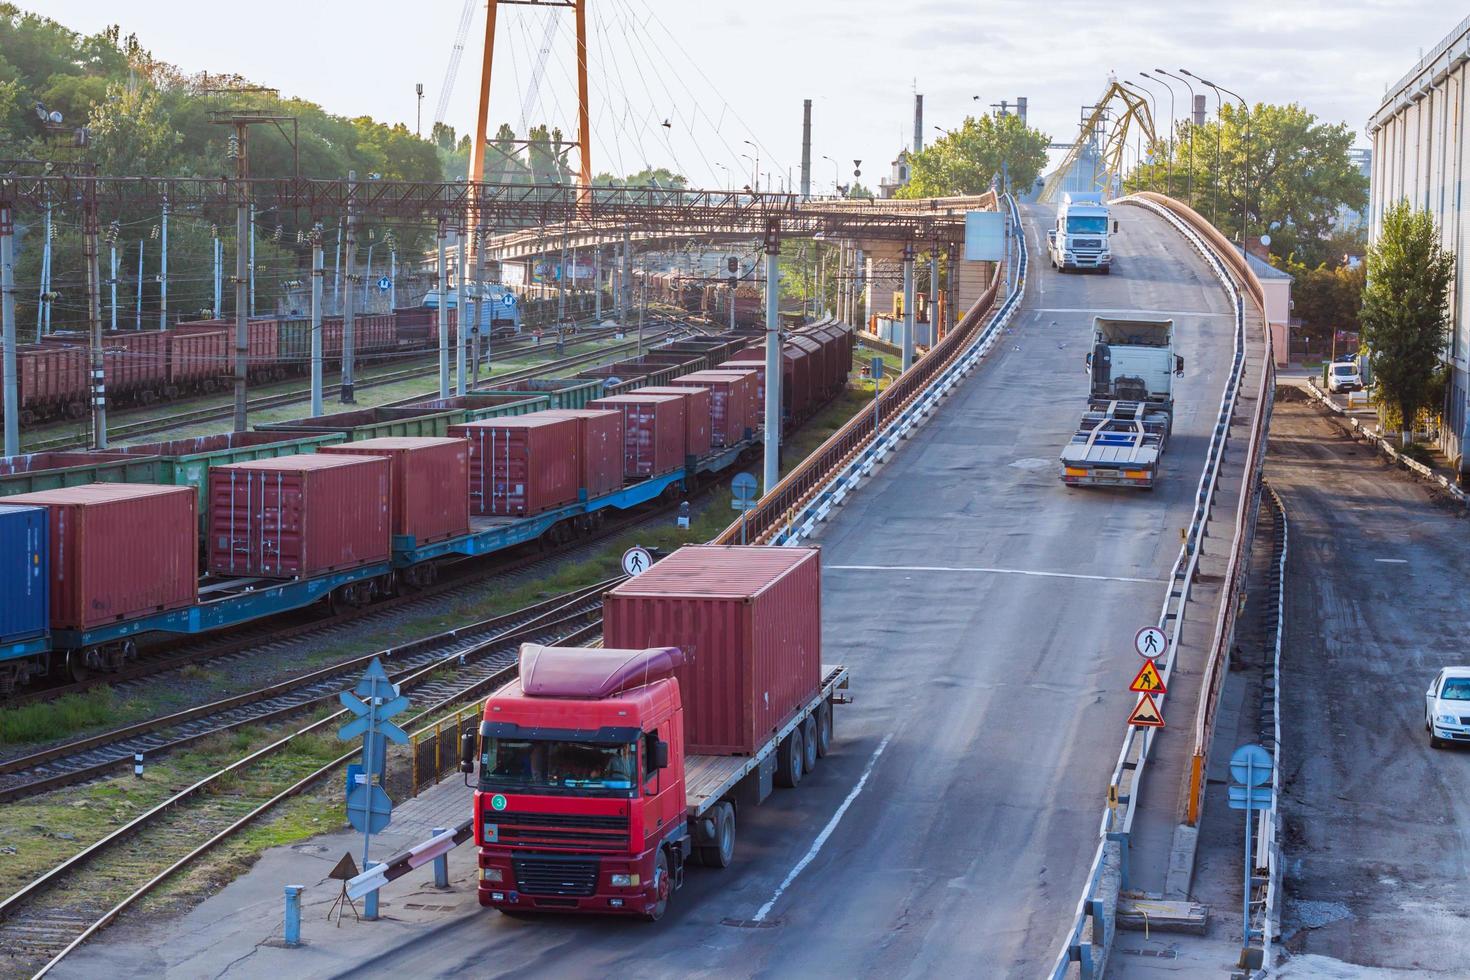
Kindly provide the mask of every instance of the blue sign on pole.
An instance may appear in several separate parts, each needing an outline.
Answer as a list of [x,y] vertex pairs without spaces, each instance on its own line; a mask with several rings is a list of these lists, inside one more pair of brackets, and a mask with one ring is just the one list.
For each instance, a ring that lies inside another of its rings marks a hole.
[[347,797],[346,806],[349,823],[356,829],[367,835],[379,832],[386,828],[391,820],[392,802],[385,790],[380,786],[372,784],[363,784],[354,788]]
[[1258,934],[1251,926],[1250,909],[1253,877],[1251,811],[1270,809],[1274,792],[1270,782],[1274,766],[1274,759],[1264,747],[1256,744],[1247,744],[1239,747],[1232,754],[1229,765],[1232,782],[1228,787],[1227,799],[1230,809],[1245,810],[1244,847],[1243,925],[1244,946],[1248,946],[1251,939]]
[[502,304],[508,307],[513,307],[516,302],[515,296],[509,292],[502,295]]
[[339,738],[346,740],[363,737],[362,763],[349,778],[346,806],[349,823],[364,834],[363,865],[368,866],[371,835],[385,829],[391,821],[393,802],[381,785],[386,770],[386,746],[389,741],[402,745],[408,741],[408,734],[388,719],[408,709],[409,701],[391,681],[379,660],[375,658],[353,691],[339,693],[340,702],[356,717],[339,729]]
[[382,276],[377,281],[377,285],[380,291],[386,292],[390,290],[392,286],[392,281],[390,277],[386,276]]

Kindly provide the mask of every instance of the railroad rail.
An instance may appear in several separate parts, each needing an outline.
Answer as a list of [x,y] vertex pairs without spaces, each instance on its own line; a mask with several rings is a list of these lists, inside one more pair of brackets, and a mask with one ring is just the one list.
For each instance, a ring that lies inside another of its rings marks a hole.
[[[346,710],[331,713],[211,773],[53,867],[0,903],[0,943],[9,955],[35,962],[47,957],[35,976],[44,976],[66,955],[174,874],[283,802],[304,791],[361,753],[356,748],[320,766],[310,755],[295,751],[297,740],[330,731],[345,718]],[[522,621],[465,649],[449,649],[417,667],[395,672],[400,688],[414,690],[423,705],[406,722],[413,723],[498,687],[514,671],[516,655],[522,642],[575,644],[588,641],[601,631],[601,595],[620,581],[621,576],[520,610]],[[69,891],[65,910],[36,902],[83,871],[87,886]]]

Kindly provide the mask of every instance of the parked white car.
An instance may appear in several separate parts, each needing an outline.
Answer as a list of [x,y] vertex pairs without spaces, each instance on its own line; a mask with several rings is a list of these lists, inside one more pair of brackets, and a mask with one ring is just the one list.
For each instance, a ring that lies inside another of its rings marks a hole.
[[1328,379],[1328,387],[1330,392],[1337,393],[1362,390],[1364,386],[1359,368],[1355,361],[1338,361],[1332,363],[1329,368]]
[[1439,748],[1446,742],[1470,742],[1470,666],[1443,667],[1426,692],[1425,719],[1426,729],[1430,734],[1430,747]]

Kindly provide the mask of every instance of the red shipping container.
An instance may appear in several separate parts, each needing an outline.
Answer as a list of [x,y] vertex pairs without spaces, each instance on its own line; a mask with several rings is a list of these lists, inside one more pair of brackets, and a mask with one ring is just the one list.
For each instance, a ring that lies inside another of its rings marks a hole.
[[580,432],[577,421],[569,418],[544,418],[545,412],[520,416],[486,419],[449,427],[449,434],[470,441],[470,499],[473,514],[518,517],[532,515],[577,501],[580,482],[579,444]]
[[765,417],[765,373],[766,367],[764,362],[751,359],[736,359],[724,362],[716,366],[715,370],[726,371],[746,371],[755,373],[755,395],[753,417],[758,425],[764,425]]
[[685,713],[686,753],[725,755],[750,755],[817,693],[821,678],[820,558],[817,549],[791,548],[698,546],[681,548],[640,575],[621,583],[604,597],[604,643],[609,648],[681,647],[688,662],[676,671]]
[[688,401],[687,397],[672,395],[646,395],[641,391],[611,396],[590,402],[587,408],[614,409],[622,412],[624,425],[624,477],[643,478],[663,475],[683,468],[686,460],[686,433],[685,410]]
[[219,575],[303,578],[387,560],[390,555],[391,482],[389,461],[381,457],[313,453],[279,457],[211,467],[209,478],[208,550],[210,571]]
[[685,399],[686,441],[686,454],[702,458],[712,450],[711,428],[712,424],[712,392],[706,387],[670,385],[665,387],[651,386],[638,389],[639,394],[662,395],[674,395]]
[[621,489],[623,485],[623,420],[621,412],[610,410],[584,409],[555,409],[532,414],[538,417],[569,418],[577,420],[579,431],[579,483],[590,499]]
[[220,329],[212,331],[170,331],[166,333],[168,348],[168,384],[177,387],[193,387],[226,375],[229,369],[230,336],[227,330]]
[[470,525],[469,484],[469,445],[465,439],[434,437],[385,437],[319,447],[317,452],[340,455],[367,455],[387,457],[391,467],[391,527],[393,535],[412,537],[416,546],[468,533]]
[[731,446],[741,441],[747,429],[755,428],[754,414],[755,372],[700,371],[675,379],[673,385],[707,387],[711,392],[711,444],[715,447]]
[[819,341],[803,335],[794,335],[786,341],[787,347],[801,350],[807,353],[809,368],[810,399],[813,405],[825,401],[830,389],[830,376],[827,353]]
[[53,629],[84,630],[153,613],[192,605],[197,598],[196,495],[191,487],[139,484],[97,483],[4,497],[6,503],[45,505],[49,511],[50,539],[50,618]]

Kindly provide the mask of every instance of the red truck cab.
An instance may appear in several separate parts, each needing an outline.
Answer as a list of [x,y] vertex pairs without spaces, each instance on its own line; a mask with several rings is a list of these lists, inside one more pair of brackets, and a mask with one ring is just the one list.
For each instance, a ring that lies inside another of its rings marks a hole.
[[488,699],[480,731],[479,781],[474,797],[475,839],[479,847],[479,904],[512,913],[536,911],[618,913],[660,918],[690,847],[684,779],[683,708],[673,670],[684,662],[680,649],[631,650],[546,648],[527,644],[522,650],[520,676]]

